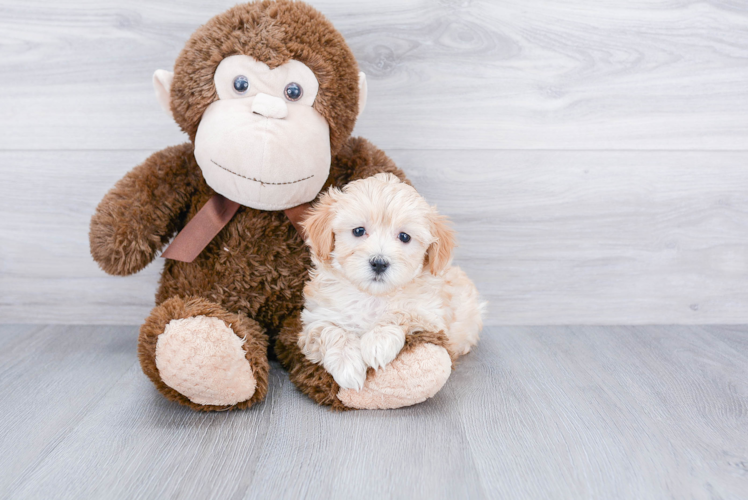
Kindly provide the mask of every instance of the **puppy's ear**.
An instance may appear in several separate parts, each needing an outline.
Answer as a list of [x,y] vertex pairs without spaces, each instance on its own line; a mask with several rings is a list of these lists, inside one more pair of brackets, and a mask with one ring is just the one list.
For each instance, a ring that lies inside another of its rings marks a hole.
[[306,241],[314,255],[321,261],[326,261],[330,259],[330,255],[334,247],[334,235],[332,227],[332,223],[334,215],[333,210],[335,199],[332,193],[334,188],[328,192],[323,194],[317,203],[313,206],[309,216],[305,218],[301,224],[304,228],[306,233]]
[[435,237],[435,241],[431,244],[427,250],[427,259],[430,272],[434,275],[440,274],[449,264],[452,258],[452,254],[456,244],[455,232],[450,226],[449,220],[446,216],[438,215],[433,208],[430,219],[432,235]]

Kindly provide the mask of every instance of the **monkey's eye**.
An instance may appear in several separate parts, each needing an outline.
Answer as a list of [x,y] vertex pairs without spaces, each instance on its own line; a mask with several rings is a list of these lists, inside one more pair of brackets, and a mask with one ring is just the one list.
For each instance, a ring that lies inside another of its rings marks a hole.
[[399,232],[398,238],[401,242],[406,243],[407,243],[411,240],[411,236],[406,233],[402,232],[400,234]]
[[303,95],[303,91],[302,87],[298,84],[294,82],[287,84],[284,90],[284,94],[286,98],[290,101],[298,101]]
[[352,232],[355,237],[360,237],[364,236],[366,231],[364,227],[358,227],[354,229],[353,228]]
[[250,85],[249,81],[246,76],[240,75],[235,78],[233,82],[233,86],[236,92],[240,94],[243,94],[249,89]]

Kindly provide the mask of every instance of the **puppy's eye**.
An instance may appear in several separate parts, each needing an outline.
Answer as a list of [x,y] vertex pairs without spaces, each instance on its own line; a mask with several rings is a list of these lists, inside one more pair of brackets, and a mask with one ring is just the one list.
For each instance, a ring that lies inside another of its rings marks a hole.
[[353,228],[352,232],[355,237],[361,237],[365,235],[366,231],[364,227],[358,227],[354,229]]
[[234,90],[239,94],[244,94],[249,89],[250,85],[247,76],[240,75],[234,78],[233,84]]
[[406,233],[402,232],[400,234],[399,232],[398,238],[401,242],[406,243],[407,243],[411,240],[411,236]]
[[292,82],[287,85],[284,90],[284,94],[286,98],[290,101],[298,101],[302,97],[303,93],[303,89],[298,83]]

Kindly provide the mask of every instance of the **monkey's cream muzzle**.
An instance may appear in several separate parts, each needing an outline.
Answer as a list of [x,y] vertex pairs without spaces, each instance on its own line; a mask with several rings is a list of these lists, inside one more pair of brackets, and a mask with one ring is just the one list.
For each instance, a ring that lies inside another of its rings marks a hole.
[[260,93],[254,97],[215,101],[206,110],[199,125],[195,141],[195,157],[207,183],[217,192],[231,200],[252,208],[264,210],[283,210],[313,200],[328,178],[331,160],[329,127],[325,119],[310,106],[288,105],[279,98]]
[[[313,200],[327,180],[331,161],[329,127],[326,121],[313,107],[319,87],[315,74],[303,63],[293,60],[272,69],[265,64],[245,55],[235,55],[225,58],[216,68],[214,83],[219,99],[210,104],[202,116],[195,139],[195,157],[207,183],[217,192],[229,199],[243,205],[262,210],[284,210]],[[286,94],[289,84],[300,90],[297,94]]]

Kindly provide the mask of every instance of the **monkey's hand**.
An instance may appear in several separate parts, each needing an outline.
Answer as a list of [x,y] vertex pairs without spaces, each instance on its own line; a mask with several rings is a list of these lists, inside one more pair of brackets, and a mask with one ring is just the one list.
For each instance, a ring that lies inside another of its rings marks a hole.
[[195,177],[190,167],[194,148],[190,142],[182,145],[167,148],[150,156],[145,162],[132,170],[116,183],[99,204],[91,220],[89,237],[91,255],[105,272],[115,275],[128,275],[138,272],[150,263],[157,253],[177,230],[180,215],[186,210],[195,188]]

